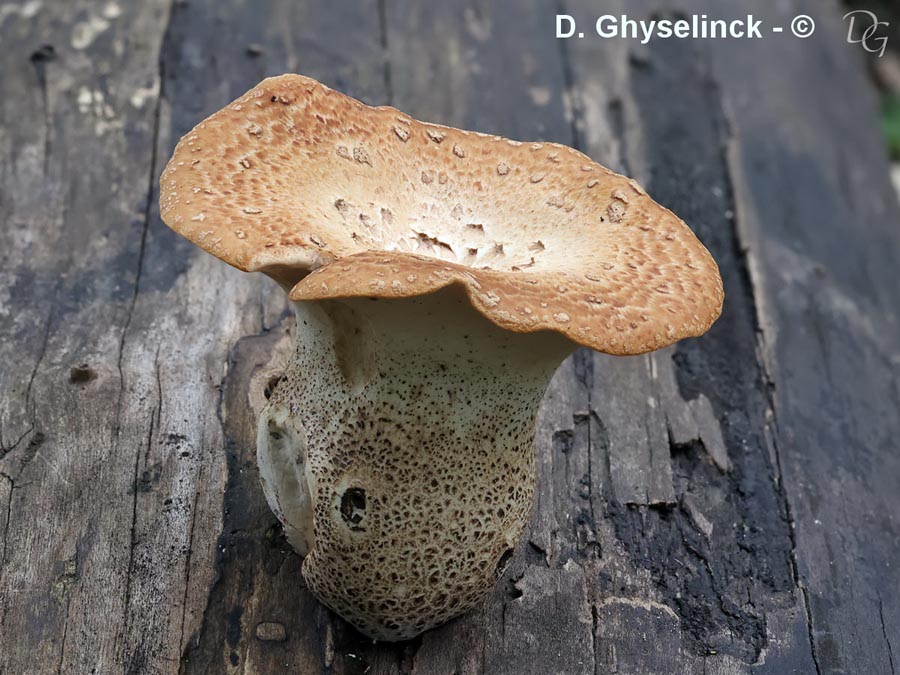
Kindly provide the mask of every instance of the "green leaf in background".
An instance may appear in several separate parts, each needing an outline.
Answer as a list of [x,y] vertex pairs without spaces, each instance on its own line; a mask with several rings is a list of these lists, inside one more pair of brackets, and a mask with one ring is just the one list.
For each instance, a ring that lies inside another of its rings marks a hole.
[[882,125],[889,149],[892,158],[896,160],[900,159],[900,95],[896,94],[888,94],[883,97],[882,102]]

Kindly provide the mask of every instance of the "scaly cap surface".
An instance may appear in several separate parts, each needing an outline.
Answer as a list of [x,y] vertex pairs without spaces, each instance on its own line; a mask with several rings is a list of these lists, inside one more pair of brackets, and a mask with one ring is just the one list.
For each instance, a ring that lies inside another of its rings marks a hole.
[[167,224],[200,247],[241,270],[266,272],[290,290],[294,300],[352,297],[404,297],[428,293],[451,284],[463,284],[474,307],[497,325],[515,332],[555,330],[579,344],[612,354],[639,354],[706,331],[720,314],[723,298],[722,280],[712,256],[678,217],[652,200],[634,181],[606,169],[574,149],[551,143],[526,143],[420,122],[390,107],[372,108],[301,75],[268,78],[243,96],[205,120],[180,141],[161,179],[160,213]]

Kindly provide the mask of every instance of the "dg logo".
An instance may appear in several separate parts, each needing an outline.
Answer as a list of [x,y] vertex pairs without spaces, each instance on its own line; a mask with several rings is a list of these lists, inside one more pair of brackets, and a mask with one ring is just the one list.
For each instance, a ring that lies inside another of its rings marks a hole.
[[888,36],[876,36],[880,26],[889,26],[888,22],[879,20],[873,12],[866,10],[854,10],[844,15],[843,20],[849,19],[847,42],[853,44],[860,44],[868,53],[877,53],[880,58],[884,54],[888,40]]

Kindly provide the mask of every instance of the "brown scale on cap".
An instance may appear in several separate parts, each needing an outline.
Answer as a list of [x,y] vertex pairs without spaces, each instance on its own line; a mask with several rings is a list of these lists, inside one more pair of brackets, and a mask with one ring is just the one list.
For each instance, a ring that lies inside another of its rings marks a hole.
[[161,179],[161,213],[166,223],[202,248],[244,271],[264,271],[291,288],[293,300],[356,296],[405,297],[427,293],[451,283],[463,283],[474,306],[496,324],[513,331],[556,330],[581,345],[613,354],[639,354],[706,331],[719,314],[724,296],[719,271],[710,254],[681,220],[652,200],[634,181],[609,171],[573,149],[550,143],[525,143],[419,122],[390,107],[372,108],[299,74],[269,78],[203,122],[181,140]]
[[209,252],[242,270],[268,273],[290,292],[298,319],[294,355],[259,419],[257,454],[265,496],[303,559],[302,574],[313,593],[367,635],[384,640],[407,639],[468,609],[489,591],[504,569],[528,519],[534,498],[534,422],[540,400],[558,364],[579,344],[613,354],[639,354],[706,331],[722,310],[722,284],[715,261],[680,219],[651,200],[637,184],[598,165],[574,149],[547,143],[526,144],[417,121],[392,108],[371,108],[303,76],[287,75],[266,80],[183,137],[161,178],[161,212],[166,224]]

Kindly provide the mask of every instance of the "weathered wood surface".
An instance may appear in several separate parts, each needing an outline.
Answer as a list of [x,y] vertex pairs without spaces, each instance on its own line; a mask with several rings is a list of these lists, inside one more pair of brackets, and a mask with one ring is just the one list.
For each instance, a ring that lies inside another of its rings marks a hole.
[[[900,658],[900,325],[900,219],[857,50],[844,43],[837,8],[817,2],[757,3],[754,14],[783,23],[801,11],[817,17],[818,33],[804,42],[786,35],[757,42],[556,41],[552,16],[561,10],[585,21],[599,12],[590,0],[477,2],[212,0],[119,2],[30,0],[0,4],[0,527],[0,673],[627,673],[893,673]],[[155,181],[178,136],[265,75],[301,71],[372,103],[391,103],[420,118],[523,138],[575,144],[601,162],[632,174],[695,228],[721,265],[728,295],[724,315],[709,335],[652,355],[618,360],[581,351],[563,365],[547,395],[538,432],[539,495],[526,541],[497,590],[480,609],[406,644],[375,646],[311,599],[299,576],[300,561],[284,542],[258,488],[254,459],[254,413],[286,347],[290,320],[282,293],[266,279],[240,274],[194,249],[160,224]],[[691,11],[740,16],[748,3],[641,0],[626,5],[630,16]],[[616,0],[601,10],[620,15],[626,3]]]

